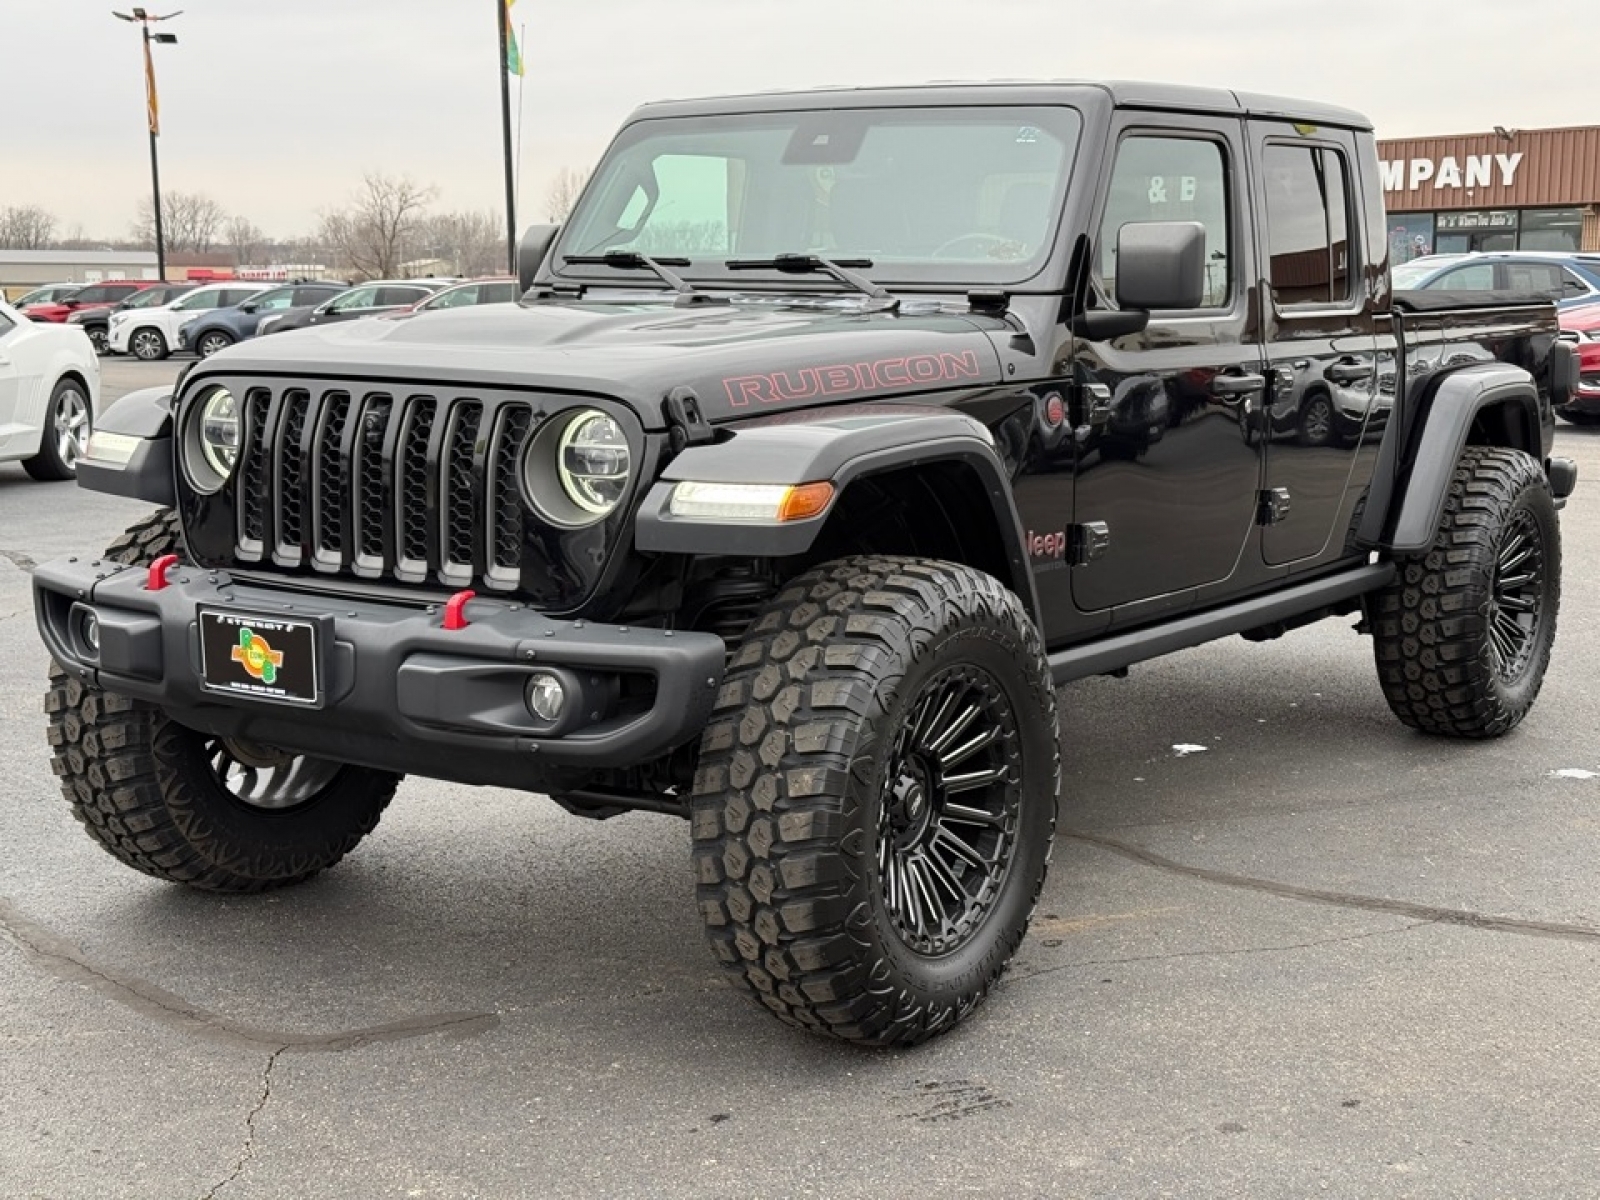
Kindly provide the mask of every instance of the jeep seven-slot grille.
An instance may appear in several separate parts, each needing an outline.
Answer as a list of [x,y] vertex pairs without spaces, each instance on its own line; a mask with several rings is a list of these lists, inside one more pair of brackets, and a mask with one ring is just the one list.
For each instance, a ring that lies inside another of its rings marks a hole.
[[245,388],[238,482],[236,553],[241,562],[262,562],[404,582],[514,589],[520,583],[525,529],[518,480],[519,455],[533,424],[533,407],[524,401],[335,387]]

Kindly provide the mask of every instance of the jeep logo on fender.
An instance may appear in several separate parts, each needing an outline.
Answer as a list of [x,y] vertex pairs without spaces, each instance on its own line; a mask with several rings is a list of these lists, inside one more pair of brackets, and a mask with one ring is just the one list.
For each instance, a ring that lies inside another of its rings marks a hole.
[[794,402],[840,395],[982,378],[977,355],[972,351],[934,353],[726,378],[723,383],[731,406],[746,407],[753,401],[764,404]]
[[1065,552],[1068,537],[1064,531],[1057,531],[1037,534],[1029,530],[1026,539],[1026,545],[1030,557],[1037,559],[1053,559],[1062,557]]

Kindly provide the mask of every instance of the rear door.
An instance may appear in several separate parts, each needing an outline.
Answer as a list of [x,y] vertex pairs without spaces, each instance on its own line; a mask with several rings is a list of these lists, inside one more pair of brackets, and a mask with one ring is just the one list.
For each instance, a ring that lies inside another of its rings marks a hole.
[[1074,343],[1074,370],[1082,400],[1074,518],[1082,530],[1105,536],[1098,558],[1072,569],[1072,601],[1082,611],[1112,610],[1112,623],[1133,621],[1195,604],[1199,587],[1233,579],[1253,532],[1260,475],[1260,445],[1247,436],[1240,419],[1263,387],[1259,320],[1249,283],[1255,276],[1242,123],[1238,118],[1128,112],[1115,116],[1112,151],[1101,183],[1095,266],[1096,305],[1114,309],[1117,232],[1129,222],[1195,221],[1205,228],[1207,265],[1204,302],[1199,309],[1153,313],[1143,333]]
[[1255,429],[1264,442],[1262,555],[1272,567],[1339,555],[1349,535],[1357,486],[1352,485],[1361,447],[1376,430],[1376,342],[1371,303],[1363,285],[1364,248],[1360,234],[1355,141],[1351,133],[1268,121],[1250,122],[1261,260],[1265,264],[1263,300],[1268,389]]

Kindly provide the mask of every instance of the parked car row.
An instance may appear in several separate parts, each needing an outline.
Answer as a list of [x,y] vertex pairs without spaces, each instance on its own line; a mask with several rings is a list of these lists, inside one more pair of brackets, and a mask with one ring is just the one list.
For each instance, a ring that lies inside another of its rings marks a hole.
[[82,326],[98,354],[105,354],[108,348],[108,332],[110,317],[114,312],[156,307],[168,304],[200,285],[193,283],[156,283],[135,292],[117,304],[76,309],[67,318],[67,323]]
[[1427,255],[1393,267],[1392,276],[1393,287],[1403,290],[1472,291],[1500,291],[1549,295],[1562,309],[1600,301],[1600,254],[1520,251]]

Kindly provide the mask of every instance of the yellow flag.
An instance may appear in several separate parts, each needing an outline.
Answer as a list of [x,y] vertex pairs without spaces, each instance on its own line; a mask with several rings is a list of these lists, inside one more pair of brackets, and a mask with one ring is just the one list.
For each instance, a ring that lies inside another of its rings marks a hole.
[[504,0],[503,16],[506,44],[506,55],[505,68],[508,73],[521,77],[524,73],[524,66],[518,43],[511,22],[511,7],[517,0]]
[[147,115],[149,131],[153,135],[159,136],[159,105],[155,77],[148,38],[144,44],[145,65],[146,69]]

